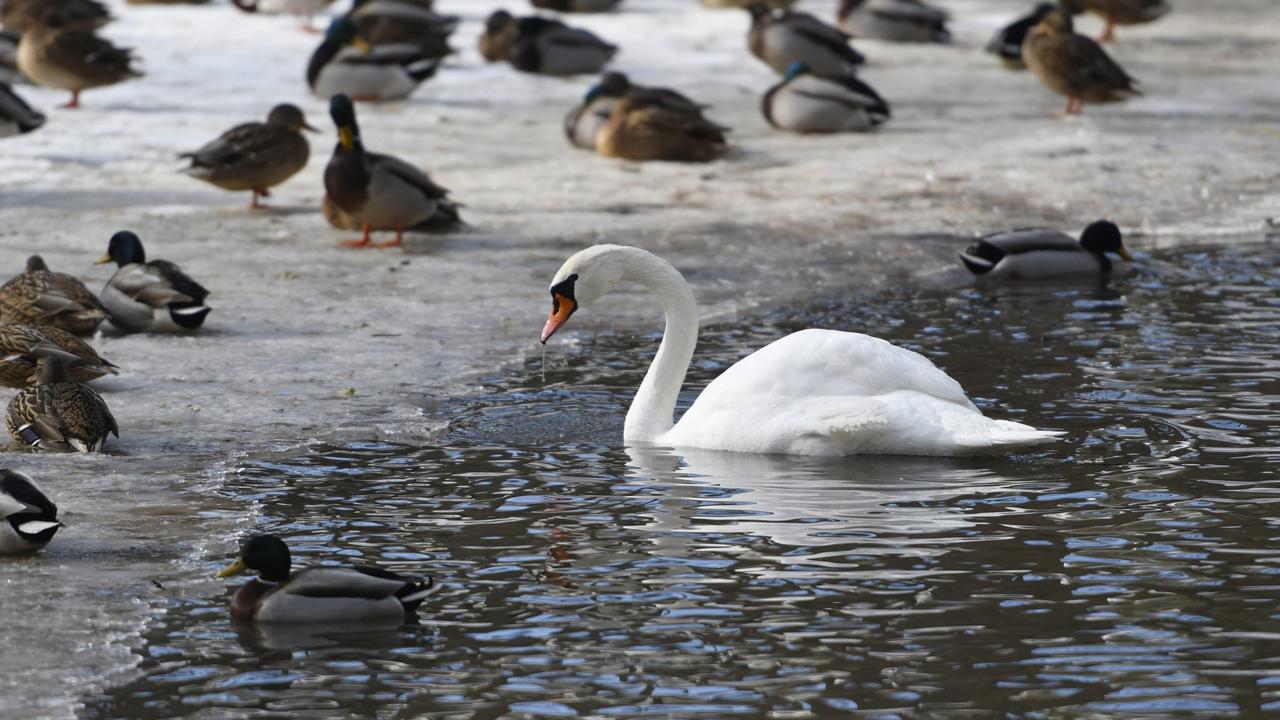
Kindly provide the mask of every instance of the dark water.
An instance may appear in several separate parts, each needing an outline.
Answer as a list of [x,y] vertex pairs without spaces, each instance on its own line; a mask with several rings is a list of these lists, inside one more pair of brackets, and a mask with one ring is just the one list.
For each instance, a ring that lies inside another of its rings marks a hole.
[[[86,717],[777,717],[1019,718],[1280,715],[1280,566],[1277,465],[1280,454],[1280,279],[1271,245],[1159,255],[1105,288],[980,289],[964,286],[812,300],[812,305],[705,329],[690,380],[696,388],[742,355],[787,331],[812,326],[865,331],[923,352],[962,382],[977,403],[994,416],[1070,431],[1067,441],[1046,451],[1000,460],[776,458],[619,447],[622,414],[659,335],[620,332],[549,352],[545,386],[536,360],[521,373],[493,378],[488,392],[437,411],[452,424],[436,448],[364,443],[315,447],[297,457],[248,459],[222,491],[260,509],[256,529],[285,536],[302,562],[367,562],[435,577],[443,588],[425,604],[420,626],[399,629],[231,627],[223,594],[175,601],[144,638],[142,678],[87,700]],[[209,558],[210,575],[228,558]]]

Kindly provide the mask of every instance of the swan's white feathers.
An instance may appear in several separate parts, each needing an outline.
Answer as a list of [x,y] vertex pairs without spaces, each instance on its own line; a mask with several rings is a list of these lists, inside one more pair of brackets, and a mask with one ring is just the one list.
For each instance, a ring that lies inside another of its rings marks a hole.
[[986,419],[966,396],[961,386],[924,356],[868,335],[810,328],[784,337],[738,362],[710,383],[673,429],[659,440],[676,445],[749,452],[821,455],[872,453],[938,455],[979,454],[1012,445],[1044,442],[1055,436],[1020,424]]

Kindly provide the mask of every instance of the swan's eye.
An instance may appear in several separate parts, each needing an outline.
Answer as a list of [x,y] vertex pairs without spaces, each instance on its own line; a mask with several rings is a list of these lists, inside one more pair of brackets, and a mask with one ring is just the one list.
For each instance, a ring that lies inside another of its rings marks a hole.
[[575,273],[570,275],[562,281],[552,286],[550,290],[554,302],[558,302],[557,297],[563,297],[576,303],[575,292],[575,284],[579,276]]

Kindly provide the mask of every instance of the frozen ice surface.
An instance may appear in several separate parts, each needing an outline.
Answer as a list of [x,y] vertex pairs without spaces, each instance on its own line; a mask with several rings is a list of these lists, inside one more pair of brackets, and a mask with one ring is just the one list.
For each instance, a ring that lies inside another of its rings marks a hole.
[[[980,50],[992,32],[1031,3],[1006,0],[947,0],[957,41],[949,47],[857,42],[870,60],[861,75],[890,101],[894,117],[878,133],[808,138],[774,131],[761,119],[758,101],[775,76],[745,51],[746,12],[707,10],[694,0],[626,0],[620,13],[569,18],[623,47],[613,66],[642,83],[669,85],[713,106],[708,116],[733,128],[730,157],[708,165],[630,164],[571,149],[561,134],[561,119],[591,80],[541,78],[482,62],[473,44],[485,16],[500,5],[527,13],[522,1],[438,0],[438,9],[464,17],[448,66],[406,101],[358,108],[365,144],[423,165],[462,202],[471,230],[446,236],[412,235],[409,251],[347,251],[319,214],[323,169],[334,139],[324,103],[308,94],[302,73],[318,37],[300,33],[293,18],[248,16],[221,2],[207,6],[112,6],[119,19],[104,34],[141,55],[146,78],[85,93],[80,111],[57,110],[67,94],[28,86],[19,91],[50,116],[44,129],[0,142],[0,270],[10,275],[33,251],[100,288],[113,270],[92,265],[116,229],[138,231],[152,256],[177,261],[212,291],[210,321],[199,335],[105,335],[99,349],[124,371],[99,383],[123,433],[104,457],[50,457],[11,453],[3,464],[32,473],[62,508],[69,526],[37,560],[5,560],[0,620],[9,652],[0,657],[0,716],[70,717],[76,698],[130,670],[129,645],[146,618],[182,594],[219,592],[210,575],[255,511],[217,495],[219,472],[238,455],[325,439],[384,438],[428,443],[437,429],[422,408],[467,389],[470,379],[520,361],[532,351],[547,308],[546,284],[564,257],[588,244],[604,241],[644,245],[673,261],[691,280],[709,320],[839,287],[853,292],[885,283],[966,282],[954,259],[955,236],[1034,223],[1076,229],[1104,215],[1134,233],[1130,247],[1261,234],[1264,219],[1280,215],[1276,160],[1280,91],[1274,76],[1280,9],[1272,0],[1179,2],[1171,16],[1147,27],[1121,28],[1111,52],[1141,82],[1148,96],[1122,105],[1089,107],[1083,117],[1056,119],[1061,102],[1028,74],[1008,72]],[[247,194],[228,194],[178,174],[177,152],[193,149],[240,121],[260,119],[278,102],[297,102],[319,128],[309,168],[274,193],[272,213],[249,212]],[[607,306],[574,317],[578,332],[622,322],[657,330],[657,312],[622,292]],[[829,19],[835,2],[804,0],[799,7]],[[1096,35],[1101,24],[1088,17],[1079,26]]]

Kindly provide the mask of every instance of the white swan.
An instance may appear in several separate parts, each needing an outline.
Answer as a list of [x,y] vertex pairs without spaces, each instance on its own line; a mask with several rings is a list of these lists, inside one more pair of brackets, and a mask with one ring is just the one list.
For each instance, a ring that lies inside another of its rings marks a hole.
[[687,283],[673,265],[642,249],[613,245],[597,245],[574,254],[557,272],[551,286],[552,310],[540,338],[544,344],[581,305],[593,302],[624,280],[639,283],[658,296],[666,317],[665,335],[627,414],[624,427],[625,441],[742,452],[832,456],[862,454],[940,455],[991,455],[1050,441],[1064,433],[1038,430],[1024,424],[986,418],[966,397],[960,385],[921,355],[864,334],[818,329],[803,330],[776,341],[736,363],[708,385],[678,423],[673,423],[674,407],[697,341],[698,325],[695,300]]

